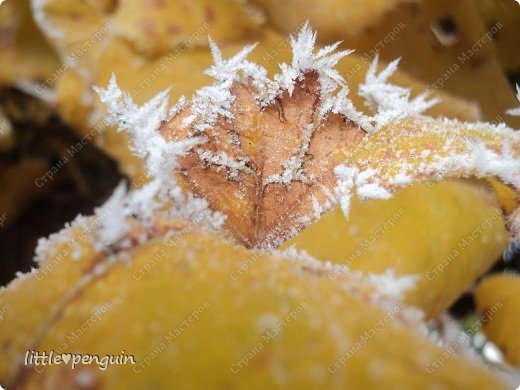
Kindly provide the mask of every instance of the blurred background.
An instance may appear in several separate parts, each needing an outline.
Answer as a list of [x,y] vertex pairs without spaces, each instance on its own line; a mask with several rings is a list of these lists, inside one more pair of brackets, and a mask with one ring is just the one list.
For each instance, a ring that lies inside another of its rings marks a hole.
[[[38,238],[55,232],[79,213],[88,214],[105,200],[121,180],[127,180],[138,186],[147,181],[141,165],[131,154],[123,135],[103,123],[104,109],[91,87],[106,85],[112,73],[116,74],[119,83],[140,105],[163,89],[172,86],[171,101],[182,95],[190,96],[195,90],[210,81],[202,72],[212,61],[208,46],[208,35],[218,43],[225,55],[232,55],[247,43],[260,42],[250,57],[274,74],[282,61],[290,61],[289,33],[296,33],[307,19],[317,31],[320,46],[342,40],[342,47],[357,50],[339,66],[354,92],[376,54],[384,62],[401,57],[399,72],[392,77],[395,83],[412,88],[413,95],[426,90],[443,100],[428,114],[474,121],[504,122],[514,128],[520,128],[520,118],[509,117],[503,112],[518,105],[515,95],[515,84],[520,82],[520,5],[514,0],[284,0],[4,0],[0,5],[0,286],[8,283],[18,271],[26,271],[33,267],[34,249]],[[491,271],[520,268],[519,252],[511,247]],[[452,309],[452,313],[464,312],[473,307],[471,295],[466,294]]]

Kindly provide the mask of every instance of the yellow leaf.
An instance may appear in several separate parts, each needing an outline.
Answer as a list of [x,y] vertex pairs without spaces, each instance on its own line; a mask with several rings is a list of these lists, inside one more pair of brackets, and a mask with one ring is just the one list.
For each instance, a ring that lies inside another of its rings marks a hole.
[[[367,179],[368,191],[373,184],[382,190],[379,194],[417,182],[455,177],[494,177],[511,186],[518,193],[520,186],[518,171],[518,163],[520,156],[520,135],[511,129],[480,123],[466,123],[444,119],[421,118],[394,122],[372,135],[363,146],[354,150],[350,148],[345,150],[346,159],[344,165],[359,172],[355,175],[371,173]],[[520,235],[517,218],[517,211],[513,210],[506,221],[508,227],[514,238]]]
[[[2,30],[2,39],[0,39],[0,85],[6,86],[21,82],[27,82],[44,81],[52,77],[53,72],[59,67],[59,61],[55,53],[36,26],[32,16],[28,0],[18,0],[14,1],[6,1],[0,8],[0,30]],[[52,86],[54,80],[49,80],[48,88]]]
[[222,0],[217,3],[210,0],[169,0],[142,2],[124,0],[119,2],[114,18],[114,36],[130,41],[136,52],[151,57],[164,54],[180,48],[207,47],[207,35],[220,42],[231,42],[250,37],[258,28],[260,23],[247,10],[239,1]]
[[257,4],[267,15],[268,21],[277,28],[286,33],[296,32],[307,19],[320,32],[322,39],[326,42],[342,39],[346,36],[354,36],[376,25],[385,15],[391,9],[404,0],[366,0],[361,2],[352,0],[292,0],[288,1],[266,0],[252,0],[252,4]]
[[441,314],[497,260],[508,244],[508,235],[503,226],[503,217],[488,189],[482,184],[452,180],[435,184],[423,184],[400,190],[392,199],[361,202],[354,199],[348,221],[338,206],[283,245],[283,249],[293,245],[317,258],[348,266],[352,270],[380,273],[389,268],[400,274],[414,274],[419,276],[416,286],[407,294],[406,301],[423,310],[428,318],[434,318]]
[[496,344],[501,350],[509,362],[520,367],[520,338],[518,331],[520,324],[520,277],[516,274],[491,275],[478,285],[475,292],[476,305],[479,312],[483,329],[488,338]]
[[[277,386],[343,388],[351,386],[374,389],[390,383],[413,388],[436,385],[457,388],[506,388],[507,384],[484,369],[477,363],[453,354],[446,361],[444,351],[425,338],[416,326],[402,318],[408,309],[400,302],[387,311],[370,302],[370,289],[362,294],[352,288],[352,278],[347,276],[332,281],[324,276],[328,270],[318,263],[274,257],[233,245],[219,237],[203,234],[191,228],[169,238],[155,239],[141,247],[109,256],[86,251],[76,262],[66,255],[51,272],[39,277],[41,270],[18,279],[0,293],[0,302],[4,315],[0,328],[0,344],[5,349],[0,358],[0,382],[8,387],[41,388],[66,387],[85,382],[104,388],[140,388],[148,386],[183,388],[231,386],[235,388],[263,388]],[[43,367],[23,367],[23,360],[28,349],[58,353],[109,355],[134,355],[135,364],[113,365],[102,371],[95,364],[77,366],[74,371],[62,365]],[[50,264],[48,258],[41,265]]]

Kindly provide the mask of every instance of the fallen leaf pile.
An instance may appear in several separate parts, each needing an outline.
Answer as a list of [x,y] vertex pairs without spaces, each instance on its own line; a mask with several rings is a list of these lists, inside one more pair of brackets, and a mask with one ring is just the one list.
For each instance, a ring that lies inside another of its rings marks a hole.
[[[467,50],[486,33],[479,11],[491,22],[496,17],[484,1],[438,2],[368,1],[357,7],[349,0],[273,2],[268,0],[240,1],[118,1],[34,0],[0,8],[0,24],[13,33],[7,52],[0,57],[11,65],[0,72],[0,81],[38,97],[83,137],[114,157],[128,177],[91,216],[81,216],[37,244],[35,260],[38,268],[16,277],[0,294],[0,383],[10,388],[111,387],[273,387],[378,388],[389,383],[412,387],[469,388],[512,388],[516,379],[508,365],[486,365],[455,329],[455,343],[447,332],[436,341],[430,326],[493,265],[507,247],[514,248],[520,238],[520,135],[516,129],[520,89],[515,99],[493,51],[491,39],[469,55]],[[515,325],[517,276],[487,277],[475,290],[483,331],[501,349],[508,363],[519,365]],[[26,350],[54,350],[61,353],[118,354],[123,350],[137,358],[133,365],[114,365],[103,371],[92,365],[39,367],[24,364]],[[40,30],[2,14],[18,9],[31,16]],[[16,130],[6,116],[10,137],[0,138],[1,148],[10,149]],[[22,37],[31,35],[30,44],[44,39],[48,41],[35,52]],[[308,17],[320,30],[320,39],[305,21]],[[499,57],[513,70],[515,57]],[[395,61],[395,52],[418,53]],[[13,58],[30,66],[15,70]],[[454,63],[459,69],[443,77]],[[286,38],[275,30],[294,34]],[[330,39],[345,39],[330,46]],[[260,43],[244,46],[254,38]]]

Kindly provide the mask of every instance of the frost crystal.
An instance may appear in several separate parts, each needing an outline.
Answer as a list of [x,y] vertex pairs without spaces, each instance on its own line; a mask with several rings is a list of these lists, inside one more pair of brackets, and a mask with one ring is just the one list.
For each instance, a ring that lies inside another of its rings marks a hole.
[[248,161],[247,157],[240,158],[236,160],[233,159],[228,155],[224,152],[214,153],[210,151],[201,148],[197,148],[196,151],[202,161],[207,164],[216,166],[217,168],[228,172],[228,179],[233,180],[240,178],[240,171],[250,173],[253,171],[247,166]]
[[[512,109],[511,109],[505,112],[508,114],[514,116],[520,116],[520,107]],[[517,98],[520,103],[520,85],[518,85],[516,86],[517,92]]]
[[65,37],[65,33],[63,30],[59,29],[52,24],[47,18],[45,9],[46,0],[32,0],[31,2],[33,14],[35,20],[46,34],[48,34],[52,39],[59,40],[63,39]]
[[122,182],[114,191],[112,195],[103,206],[95,210],[95,215],[98,219],[101,225],[99,232],[99,240],[96,244],[96,249],[101,250],[106,246],[112,245],[123,237],[130,229],[127,219],[129,216],[129,206],[126,201],[127,195],[126,185]]
[[201,132],[213,126],[220,115],[225,118],[232,119],[231,107],[234,100],[231,90],[233,83],[237,81],[246,82],[250,81],[260,90],[264,89],[267,81],[267,73],[264,68],[246,60],[247,55],[257,46],[253,45],[247,46],[234,56],[229,59],[224,60],[218,47],[210,38],[210,46],[214,64],[203,73],[215,79],[213,85],[204,87],[196,91],[190,102],[190,107],[191,115],[185,118],[183,125],[188,126],[192,126],[196,131]]
[[[495,177],[518,190],[520,186],[520,161],[518,157],[518,147],[520,143],[520,133],[501,124],[496,126],[484,123],[465,123],[444,118],[435,120],[425,117],[407,122],[399,122],[387,129],[384,139],[388,146],[379,148],[378,154],[373,151],[364,159],[348,156],[352,161],[349,165],[343,164],[335,168],[337,183],[336,193],[345,215],[347,215],[353,187],[357,188],[358,196],[362,199],[385,199],[391,196],[392,192],[411,183],[428,180],[440,180],[452,177],[467,177],[474,176],[478,178]],[[520,226],[516,225],[519,213],[509,216],[509,231],[517,238],[520,234]],[[418,145],[427,141],[435,150],[422,150],[419,154],[413,149],[409,149],[414,142]],[[392,145],[393,142],[403,142],[403,145]],[[413,126],[413,132],[409,131],[408,126]]]
[[290,261],[304,269],[320,275],[327,275],[331,280],[336,280],[343,286],[345,290],[356,295],[362,299],[367,300],[372,304],[377,304],[388,310],[402,309],[401,318],[411,323],[420,323],[423,318],[423,312],[412,306],[405,305],[402,301],[406,292],[415,287],[419,276],[417,275],[396,275],[393,269],[389,269],[381,274],[365,273],[358,271],[353,272],[346,266],[316,259],[310,255],[304,250],[298,250],[294,245],[282,251],[274,252],[283,259]]
[[66,223],[64,227],[59,231],[50,235],[48,238],[43,237],[38,240],[36,248],[35,253],[34,261],[41,265],[47,257],[52,257],[56,254],[55,251],[56,246],[62,243],[69,242],[72,246],[76,246],[78,244],[71,241],[69,234],[70,230],[76,227],[85,225],[87,218],[79,214],[72,222]]
[[137,238],[140,243],[148,239],[152,231],[156,217],[160,216],[188,220],[200,224],[202,229],[207,226],[215,230],[219,229],[224,220],[222,214],[209,211],[206,200],[194,198],[191,194],[186,195],[182,193],[180,187],[173,187],[167,195],[173,201],[173,205],[168,205],[161,197],[161,181],[153,180],[140,188],[128,190],[123,182],[115,189],[112,195],[106,203],[94,211],[98,228],[95,233],[97,237],[96,249],[101,250],[106,247],[116,244],[121,248],[127,247],[132,243],[124,237],[131,229],[130,219],[135,219],[144,229],[141,236]]
[[178,100],[176,104],[171,108],[168,115],[168,119],[170,119],[175,116],[179,114],[187,105],[187,101],[184,95],[181,95]]
[[208,202],[204,199],[195,197],[192,193],[183,191],[180,186],[176,186],[169,191],[168,195],[172,202],[171,209],[168,211],[168,215],[177,218],[192,221],[197,224],[203,229],[207,227],[214,230],[219,230],[225,220],[225,217],[222,213],[213,211],[209,207]]
[[377,178],[377,171],[374,169],[369,169],[361,171],[354,167],[350,167],[346,165],[340,165],[335,168],[335,172],[337,179],[336,193],[341,208],[345,216],[348,217],[350,210],[350,206],[352,198],[352,190],[356,187],[358,196],[361,200],[374,199],[387,199],[391,197],[391,193],[380,184]]
[[176,166],[178,157],[183,155],[193,147],[203,142],[203,138],[195,137],[174,142],[165,140],[158,130],[163,121],[167,120],[168,112],[168,97],[169,89],[162,91],[140,108],[135,104],[129,94],[123,93],[117,84],[115,76],[113,74],[106,90],[95,87],[96,91],[99,95],[102,102],[106,104],[108,113],[105,120],[107,124],[117,125],[119,131],[126,131],[131,134],[133,140],[132,151],[146,162],[147,169],[150,176],[161,181],[165,187],[169,188],[174,185],[172,172]]
[[366,99],[365,105],[376,112],[375,116],[370,119],[373,124],[373,129],[377,130],[394,120],[419,115],[440,101],[437,99],[427,100],[428,93],[425,92],[410,100],[411,91],[409,89],[397,86],[388,82],[389,77],[397,70],[399,59],[393,61],[383,70],[377,75],[378,56],[376,55],[366,74],[365,82],[359,85],[359,95]]
[[395,298],[400,299],[404,297],[404,293],[415,287],[416,284],[419,277],[418,275],[412,275],[396,276],[394,271],[392,269],[388,269],[382,274],[369,274],[369,279],[376,287],[377,285],[379,291],[384,294]]
[[320,108],[318,118],[324,118],[327,113],[331,112],[335,114],[341,114],[352,121],[356,123],[368,132],[373,131],[373,126],[370,117],[357,110],[352,101],[347,97],[350,92],[349,88],[347,86],[340,88],[339,92],[323,102]]
[[[134,153],[145,161],[148,173],[152,180],[140,189],[127,191],[124,185],[120,185],[106,204],[96,211],[97,216],[108,214],[111,218],[103,218],[100,233],[100,245],[107,246],[119,241],[129,230],[128,219],[131,215],[146,227],[150,228],[154,214],[158,209],[168,207],[157,214],[179,218],[193,219],[203,214],[209,227],[217,228],[221,225],[223,217],[220,213],[214,213],[207,209],[207,201],[200,199],[196,199],[190,194],[184,195],[176,182],[174,172],[177,167],[179,157],[185,155],[189,150],[205,141],[203,137],[193,137],[177,141],[168,141],[159,132],[160,125],[169,117],[185,105],[185,101],[181,98],[178,104],[168,111],[168,90],[163,91],[139,108],[129,95],[121,91],[113,74],[107,89],[95,88],[101,99],[106,105],[108,113],[105,119],[107,124],[118,126],[118,131],[125,131],[129,133],[133,141],[131,148]],[[175,201],[173,205],[167,203],[171,200]]]
[[371,168],[364,171],[358,172],[355,181],[356,181],[357,191],[358,195],[361,200],[372,199],[387,199],[391,197],[391,195],[385,188],[381,186],[377,177],[377,170]]
[[305,72],[312,71],[318,71],[322,98],[326,102],[339,87],[345,87],[346,83],[344,79],[335,68],[339,60],[352,53],[353,50],[336,51],[341,42],[336,43],[325,47],[314,54],[315,43],[317,34],[312,31],[307,21],[296,36],[291,35],[290,39],[293,55],[291,65],[284,63],[280,64],[281,73],[275,76],[274,81],[267,93],[268,98],[265,103],[270,103],[273,97],[279,95],[281,91],[285,90],[292,94],[294,89],[295,81],[303,76]]
[[345,165],[340,165],[335,168],[335,173],[338,179],[337,186],[335,190],[338,197],[340,206],[346,218],[350,212],[351,199],[352,195],[352,190],[354,186],[356,176],[359,171],[355,168],[349,167]]
[[97,238],[95,245],[97,250],[101,250],[118,242],[120,247],[128,247],[130,243],[128,240],[124,240],[125,236],[131,229],[130,219],[132,218],[139,222],[144,229],[143,233],[137,240],[143,243],[148,237],[145,232],[151,230],[154,222],[154,216],[162,214],[158,211],[163,205],[157,196],[160,191],[161,182],[157,180],[153,180],[139,189],[128,190],[125,183],[120,183],[106,203],[95,210],[96,226],[98,227],[94,233]]
[[497,153],[488,149],[484,144],[469,144],[467,152],[453,155],[448,157],[440,157],[435,159],[434,162],[423,168],[424,172],[442,175],[449,175],[453,176],[458,175],[463,176],[465,171],[471,170],[477,178],[484,178],[488,176],[494,176],[499,178],[504,182],[512,185],[517,188],[520,188],[520,160],[516,159],[512,156],[510,146],[504,143],[501,153]]
[[300,181],[305,184],[309,181],[303,166],[305,156],[309,149],[311,139],[314,125],[308,125],[303,134],[303,138],[302,145],[297,154],[293,156],[282,164],[284,169],[281,173],[269,176],[265,181],[265,185],[272,183],[278,183],[287,185],[293,181]]

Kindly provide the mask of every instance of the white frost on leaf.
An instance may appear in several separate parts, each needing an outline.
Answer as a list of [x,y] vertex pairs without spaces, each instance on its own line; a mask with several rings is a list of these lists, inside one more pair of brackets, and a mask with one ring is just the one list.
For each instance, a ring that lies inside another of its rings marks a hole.
[[358,172],[357,168],[350,167],[345,165],[339,165],[334,169],[337,179],[337,185],[335,189],[336,194],[338,198],[339,204],[342,210],[345,217],[347,218],[350,213],[350,209],[352,198],[352,191],[354,187],[355,179]]
[[192,193],[184,191],[180,186],[176,186],[168,191],[168,197],[171,201],[171,208],[167,211],[167,215],[176,218],[192,221],[202,229],[208,228],[217,231],[219,231],[226,218],[224,214],[211,210],[206,199],[195,197]]
[[329,261],[321,260],[316,259],[303,249],[298,249],[296,246],[293,245],[281,251],[275,251],[272,253],[283,259],[303,265],[308,269],[319,271],[317,270],[325,271],[333,275],[350,275],[350,271],[347,266],[339,264],[335,264]]
[[375,115],[371,119],[373,130],[377,130],[394,120],[401,119],[412,116],[418,116],[431,107],[438,103],[438,99],[427,100],[428,94],[429,93],[425,92],[410,100],[411,89],[401,87],[388,82],[389,77],[397,70],[399,59],[393,61],[383,70],[377,75],[378,58],[377,54],[367,72],[365,80],[359,87],[359,95],[365,99],[365,105],[374,111]]
[[402,299],[405,293],[416,286],[417,281],[420,277],[417,275],[407,275],[397,276],[391,268],[380,274],[369,274],[368,277],[372,284],[377,287],[382,294],[393,297],[396,299]]
[[318,200],[315,196],[312,196],[312,203],[314,215],[314,219],[316,220],[320,217],[323,212],[323,209]]
[[[514,108],[506,111],[507,114],[514,116],[520,116],[520,107],[516,108]],[[517,85],[516,87],[517,91],[517,95],[516,95],[519,102],[520,104],[520,85]]]
[[132,141],[131,150],[145,161],[148,172],[151,177],[161,181],[165,187],[170,188],[175,185],[173,172],[176,167],[178,157],[187,153],[190,149],[204,141],[201,137],[193,137],[178,141],[168,141],[160,134],[159,129],[162,123],[168,116],[168,97],[169,89],[162,91],[141,107],[136,106],[129,94],[123,92],[117,84],[115,75],[112,75],[107,89],[94,87],[102,102],[106,105],[108,113],[105,120],[108,125],[118,125],[118,131],[126,131],[131,135]]
[[290,42],[292,49],[292,61],[290,65],[285,63],[280,64],[281,73],[277,74],[267,93],[267,98],[264,103],[266,105],[272,101],[274,97],[279,95],[284,89],[291,95],[294,90],[295,82],[303,76],[305,72],[314,71],[318,72],[321,89],[321,97],[323,101],[327,101],[339,87],[346,87],[346,81],[335,68],[338,61],[352,53],[352,50],[335,51],[342,42],[337,42],[321,49],[314,53],[317,34],[311,30],[308,21],[301,29],[297,35],[290,35]]
[[466,176],[466,172],[470,171],[478,178],[483,178],[493,176],[500,178],[505,183],[520,189],[520,161],[512,155],[510,145],[504,142],[501,153],[497,153],[488,149],[484,144],[469,144],[466,152],[460,153],[455,153],[447,157],[441,157],[435,158],[433,162],[424,167],[418,169],[430,174],[444,177],[448,175],[453,176]]
[[[224,59],[217,45],[209,40],[214,64],[204,72],[215,80],[213,84],[199,89],[188,102],[183,98],[172,108],[168,109],[168,89],[162,92],[141,107],[137,106],[128,94],[123,93],[112,78],[107,89],[97,89],[101,98],[107,105],[109,113],[107,121],[130,133],[134,140],[134,152],[145,160],[148,170],[155,183],[142,194],[131,208],[140,210],[137,214],[143,216],[143,205],[152,197],[162,205],[169,201],[173,202],[170,212],[176,215],[192,215],[199,212],[211,214],[217,226],[224,216],[208,211],[206,201],[183,192],[176,183],[173,174],[177,165],[177,158],[194,148],[203,163],[227,171],[229,180],[239,179],[242,173],[253,174],[246,156],[232,158],[225,152],[206,150],[203,145],[217,121],[232,121],[235,98],[231,90],[235,82],[253,84],[259,111],[284,93],[292,94],[296,85],[310,72],[317,73],[320,84],[320,95],[314,123],[304,131],[301,148],[281,164],[281,172],[266,178],[263,184],[280,183],[287,185],[294,181],[311,182],[315,179],[307,177],[304,166],[314,127],[318,128],[328,113],[342,114],[370,134],[391,122],[420,115],[436,103],[436,99],[428,100],[426,92],[412,99],[410,90],[387,82],[397,68],[398,60],[391,62],[382,72],[377,72],[377,55],[367,72],[365,82],[359,87],[359,95],[365,99],[365,104],[375,112],[375,116],[369,116],[357,110],[348,96],[349,89],[345,81],[335,68],[338,61],[352,51],[337,51],[339,43],[333,44],[315,52],[316,33],[306,24],[297,35],[289,37],[293,52],[292,63],[279,65],[282,72],[269,81],[266,69],[247,60],[247,56],[256,46],[248,46],[229,59]],[[467,175],[472,168],[478,176],[494,175],[518,187],[518,161],[507,148],[511,146],[506,143],[500,154],[480,146],[471,145],[467,151],[449,150],[451,137],[446,142],[444,151],[448,157],[437,158],[421,153],[409,158],[424,160],[419,170],[435,178],[435,175],[444,176],[448,173]],[[383,177],[383,171],[369,168],[374,162],[351,162],[352,166],[340,166],[335,169],[338,181],[334,194],[346,216],[349,212],[353,187],[361,199],[388,199],[394,187],[407,185],[413,182],[416,165],[403,158],[401,171],[393,177]],[[182,109],[188,111],[182,125],[189,127],[190,138],[174,142],[165,140],[158,131],[163,121],[179,114]],[[308,217],[316,217],[330,206],[312,199],[313,210]],[[502,132],[501,127],[487,125],[494,134]],[[454,123],[443,123],[450,127]],[[433,129],[424,129],[424,133]]]
[[350,91],[348,86],[344,86],[334,95],[322,102],[318,115],[320,119],[325,117],[327,113],[331,112],[334,114],[340,114],[344,116],[355,123],[366,131],[369,132],[373,131],[372,118],[357,110],[352,101],[348,97]]
[[[190,113],[183,120],[183,126],[189,126],[194,134],[201,134],[214,126],[218,118],[233,120],[232,107],[234,99],[231,89],[234,82],[253,83],[258,94],[256,97],[261,109],[271,103],[285,91],[292,95],[296,84],[307,72],[317,72],[320,84],[320,104],[317,115],[318,123],[330,112],[344,115],[370,133],[392,120],[419,114],[436,103],[436,99],[427,101],[425,93],[410,101],[410,90],[388,83],[388,79],[397,67],[397,61],[393,62],[379,74],[377,74],[377,57],[367,73],[367,78],[360,91],[360,95],[367,99],[367,104],[377,112],[373,118],[357,110],[348,96],[349,90],[345,80],[335,68],[339,60],[350,54],[351,50],[337,51],[341,41],[315,51],[316,35],[307,22],[297,34],[289,36],[293,57],[290,64],[280,64],[281,73],[277,74],[272,81],[268,79],[266,69],[247,60],[247,57],[256,45],[247,46],[231,58],[224,59],[218,46],[210,38],[210,46],[214,62],[204,73],[214,78],[213,84],[197,90],[189,103],[182,99],[170,112],[170,116],[178,113],[181,108],[187,107]],[[283,163],[281,173],[270,176],[264,180],[264,184],[279,183],[288,185],[293,181],[308,182],[303,166],[303,161],[310,142],[311,131],[306,131],[302,149],[296,154]],[[205,162],[226,170],[231,180],[239,177],[238,172],[245,169],[247,162],[244,158],[233,160],[223,153],[216,153],[205,150],[202,145],[197,151]],[[375,183],[368,183],[360,189],[368,198],[372,187],[374,193],[377,189]]]
[[98,236],[98,240],[96,243],[96,249],[100,250],[115,243],[121,239],[130,229],[128,222],[129,210],[127,199],[127,191],[125,183],[120,183],[111,196],[104,205],[95,210],[95,215],[101,225],[97,232]]
[[229,180],[238,180],[240,177],[240,172],[252,173],[252,169],[247,166],[249,161],[247,157],[243,157],[236,159],[232,159],[229,155],[222,151],[215,153],[211,151],[200,148],[196,148],[195,150],[199,156],[200,159],[206,164],[215,166],[219,170],[223,170],[227,172]]
[[[403,159],[400,174],[396,177],[384,177],[390,184],[401,181],[405,184],[409,184],[411,176],[422,174],[432,179],[439,180],[449,177],[460,176],[466,177],[472,175],[481,178],[492,176],[497,177],[505,183],[511,185],[520,191],[520,161],[514,154],[520,144],[520,133],[508,127],[504,124],[494,125],[486,123],[467,123],[456,120],[444,118],[437,120],[430,118],[425,118],[415,123],[423,134],[442,135],[446,138],[441,155],[436,155],[429,151],[424,151],[414,165]],[[491,149],[477,139],[466,138],[465,144],[461,141],[463,132],[476,130],[489,137],[499,137],[503,139],[501,146]],[[450,129],[449,134],[445,129]]]
[[65,36],[65,32],[62,30],[54,26],[50,20],[47,17],[45,8],[47,4],[46,0],[31,0],[32,14],[35,20],[38,24],[41,29],[51,38],[58,41],[62,40]]
[[246,82],[251,81],[255,87],[261,90],[265,88],[267,80],[267,72],[265,68],[247,60],[247,57],[253,49],[254,50],[257,44],[247,46],[234,56],[227,60],[223,60],[220,50],[214,41],[210,40],[210,48],[215,64],[205,71],[205,74],[215,79],[216,83],[225,86],[235,81]]
[[79,214],[72,222],[68,223],[59,231],[50,235],[49,237],[43,237],[39,238],[36,247],[34,261],[40,265],[48,258],[56,256],[56,247],[62,243],[69,243],[69,247],[75,247],[79,245],[79,243],[73,241],[69,234],[72,229],[78,227],[84,227],[88,218]]
[[[336,193],[346,217],[354,186],[360,199],[385,199],[390,197],[395,190],[420,181],[433,180],[437,181],[453,177],[496,177],[506,184],[513,186],[516,190],[520,190],[520,161],[517,154],[520,143],[520,133],[502,124],[494,125],[483,123],[466,123],[445,118],[437,119],[424,117],[413,122],[418,137],[422,138],[431,135],[434,139],[443,138],[440,150],[424,150],[419,153],[396,150],[389,144],[388,153],[393,155],[392,169],[387,173],[384,161],[379,168],[371,168],[379,157],[374,156],[352,161],[350,166],[342,165],[336,167],[337,184]],[[480,141],[489,137],[502,137],[502,143],[491,147]],[[483,135],[474,137],[470,134],[475,131]],[[511,219],[510,226],[514,226],[515,219]],[[516,237],[520,236],[520,230],[517,230]],[[510,227],[514,237],[516,231]],[[410,136],[403,130],[403,136]],[[404,129],[408,125],[403,123]]]
[[438,103],[438,99],[427,99],[428,93],[422,93],[412,99],[410,89],[401,87],[388,82],[389,77],[396,71],[399,60],[393,61],[384,70],[377,74],[378,57],[376,56],[367,73],[365,82],[359,86],[359,95],[366,100],[365,104],[375,112],[373,118],[357,110],[353,103],[348,97],[350,91],[345,80],[335,68],[339,60],[352,53],[352,50],[336,51],[341,42],[327,46],[314,54],[316,35],[306,23],[297,35],[289,37],[293,53],[292,64],[281,63],[281,73],[276,75],[268,90],[264,105],[270,103],[285,90],[291,94],[294,90],[296,80],[301,79],[305,72],[316,71],[319,75],[321,105],[318,110],[318,118],[322,119],[329,112],[343,115],[356,123],[368,132],[376,131],[393,120],[419,115],[431,107]]
[[379,182],[378,178],[378,171],[372,168],[370,168],[363,171],[358,172],[355,179],[358,197],[362,200],[373,199],[388,199],[392,196],[390,192],[383,187]]
[[96,215],[107,214],[112,216],[102,220],[99,243],[103,246],[111,245],[120,240],[129,230],[128,217],[136,218],[145,227],[150,228],[154,214],[189,219],[204,217],[204,225],[217,229],[223,222],[223,214],[211,212],[205,200],[196,198],[189,194],[183,194],[175,179],[174,173],[178,166],[178,158],[206,140],[202,137],[192,137],[177,141],[166,140],[159,131],[161,124],[184,105],[185,101],[181,99],[178,105],[168,110],[168,90],[162,91],[140,108],[134,103],[130,95],[121,91],[113,74],[107,89],[94,87],[107,108],[106,124],[118,125],[118,131],[125,131],[131,135],[132,141],[131,150],[144,161],[151,181],[141,188],[127,191],[124,185],[120,185],[106,204],[95,211]]
[[[511,150],[511,146],[508,142],[504,142],[501,151],[497,152],[488,148],[484,144],[478,143],[468,143],[466,151],[454,153],[446,157],[437,157],[430,163],[419,167],[415,173],[423,173],[438,180],[448,177],[466,177],[472,175],[478,178],[493,177],[497,177],[503,182],[512,186],[518,191],[520,191],[520,160],[513,155]],[[518,209],[506,218],[509,231],[513,240],[520,240],[520,209]],[[520,144],[518,132],[511,135],[516,136],[516,145]]]
[[229,119],[233,118],[231,108],[234,101],[234,97],[231,91],[232,84],[237,81],[244,82],[251,81],[254,86],[260,90],[264,89],[267,82],[267,71],[262,67],[247,60],[246,58],[256,45],[248,45],[238,53],[227,60],[222,58],[221,52],[215,42],[210,39],[209,41],[214,63],[210,68],[206,69],[204,73],[214,79],[214,83],[210,86],[206,86],[196,91],[190,102],[190,115],[182,121],[184,126],[192,126],[198,132],[202,132],[212,127],[219,116]]
[[168,119],[172,118],[178,114],[185,108],[186,108],[188,102],[184,95],[181,95],[178,100],[176,104],[172,106],[170,110],[169,109]]
[[153,226],[157,217],[169,217],[191,221],[203,228],[208,227],[217,231],[224,221],[224,216],[219,213],[212,212],[204,199],[195,198],[192,194],[184,194],[179,186],[172,188],[167,195],[171,205],[163,198],[164,194],[161,190],[162,183],[157,180],[153,180],[140,188],[127,190],[125,183],[119,184],[107,202],[95,210],[96,223],[98,227],[95,232],[96,238],[96,249],[100,250],[116,244],[118,248],[129,247],[131,243],[125,236],[131,229],[131,219],[137,221],[144,230],[142,236],[137,239],[141,242],[145,242],[153,233]]
[[338,282],[345,290],[372,304],[378,305],[387,310],[391,310],[398,317],[408,323],[421,323],[424,316],[423,312],[415,307],[406,305],[402,300],[407,292],[415,287],[420,275],[396,275],[393,269],[388,269],[383,274],[366,273],[359,271],[351,271],[346,265],[340,264],[335,264],[329,261],[319,260],[310,255],[304,250],[300,250],[293,245],[282,251],[275,251],[274,254],[297,265],[301,266],[301,268],[326,277]]
[[137,218],[146,226],[149,226],[153,222],[154,216],[159,209],[165,206],[166,202],[165,200],[160,198],[162,182],[158,180],[153,180],[139,188],[135,188],[130,191],[126,201],[128,209],[128,213]]
[[305,157],[309,149],[314,126],[313,124],[309,124],[303,133],[302,145],[296,154],[287,160],[282,165],[283,170],[281,173],[272,175],[265,179],[264,185],[275,183],[288,185],[293,181],[300,181],[303,183],[309,182],[309,180],[303,166]]
[[341,208],[346,219],[350,212],[350,207],[352,199],[352,192],[355,187],[358,196],[360,200],[375,199],[388,199],[393,195],[380,184],[378,177],[378,171],[371,168],[364,170],[359,170],[358,168],[345,165],[338,165],[334,170],[337,179],[337,183],[335,191]]
[[[209,38],[210,47],[214,64],[203,72],[214,79],[213,84],[201,88],[195,92],[189,103],[181,99],[171,111],[169,115],[175,115],[184,107],[189,106],[189,114],[183,121],[183,126],[191,127],[190,133],[201,134],[215,125],[219,117],[228,120],[233,120],[233,115],[231,109],[235,98],[231,91],[234,82],[250,83],[260,92],[256,98],[259,102],[262,98],[262,91],[265,91],[268,82],[266,69],[247,60],[247,56],[257,45],[248,45],[238,53],[229,59],[223,59],[222,54],[216,43]],[[247,165],[248,161],[245,156],[233,160],[224,152],[214,153],[201,147],[196,150],[204,162],[215,166],[219,169],[227,170],[229,179],[239,179],[239,171],[251,172]]]

